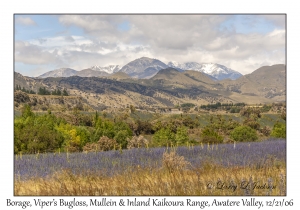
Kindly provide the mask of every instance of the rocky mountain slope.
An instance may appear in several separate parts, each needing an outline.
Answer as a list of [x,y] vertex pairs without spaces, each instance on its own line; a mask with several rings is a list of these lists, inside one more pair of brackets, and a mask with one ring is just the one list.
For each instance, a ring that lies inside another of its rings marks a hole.
[[264,66],[254,71],[250,74],[244,76],[234,81],[222,81],[220,82],[224,87],[227,90],[250,96],[260,96],[277,101],[286,101],[286,66],[283,64],[278,64],[276,65],[268,66]]
[[121,68],[120,72],[123,72],[134,78],[150,78],[154,76],[159,70],[167,68],[168,66],[162,62],[156,59],[146,58],[148,57],[144,57],[140,58],[130,62]]
[[99,71],[98,71],[90,69],[83,69],[85,70],[78,71],[72,76],[88,77],[97,77],[107,76],[111,75],[105,72]]
[[70,96],[82,97],[90,107],[94,109],[115,108],[124,108],[133,105],[145,109],[150,109],[162,107],[173,107],[176,105],[184,103],[191,103],[198,105],[220,102],[223,103],[232,103],[243,102],[249,104],[270,103],[282,101],[286,101],[286,66],[282,64],[261,67],[250,74],[243,76],[236,80],[232,80],[228,79],[219,81],[212,80],[209,76],[201,72],[192,70],[181,72],[176,69],[168,67],[160,70],[157,74],[150,79],[140,79],[132,78],[123,72],[118,72],[110,77],[81,77],[77,76],[67,77],[63,77],[33,78],[25,77],[18,73],[15,73],[15,85],[36,90],[40,87],[44,87],[49,90],[60,89],[66,88]]
[[68,77],[76,75],[77,71],[73,69],[67,68],[61,68],[59,69],[53,70],[45,73],[39,76],[39,78],[56,77]]

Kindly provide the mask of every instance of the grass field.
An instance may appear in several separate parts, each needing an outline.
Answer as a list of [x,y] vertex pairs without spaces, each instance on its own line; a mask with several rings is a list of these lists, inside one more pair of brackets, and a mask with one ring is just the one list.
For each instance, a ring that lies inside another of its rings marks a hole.
[[15,195],[286,195],[286,140],[272,139],[261,142],[242,143],[234,144],[202,145],[195,147],[191,145],[175,148],[142,148],[104,152],[40,154],[32,155],[15,155]]

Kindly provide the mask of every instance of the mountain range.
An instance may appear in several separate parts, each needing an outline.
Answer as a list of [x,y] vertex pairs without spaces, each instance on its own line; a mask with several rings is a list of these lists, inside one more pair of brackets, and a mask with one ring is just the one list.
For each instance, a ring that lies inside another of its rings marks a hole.
[[[163,69],[157,70],[158,66],[167,67],[156,60],[150,60],[143,62],[138,61],[136,65],[134,60],[129,66],[124,66],[117,72],[104,77],[84,77],[80,76],[36,78],[27,77],[15,72],[14,86],[19,85],[28,90],[37,91],[40,86],[50,90],[67,88],[69,95],[82,97],[85,102],[95,109],[103,109],[103,107],[118,108],[125,108],[131,105],[148,110],[163,107],[173,107],[178,104],[191,103],[198,105],[220,102],[223,103],[234,103],[243,102],[249,104],[269,103],[286,101],[286,65],[280,64],[258,68],[250,74],[244,75],[235,80],[228,79],[220,80],[212,79],[210,75],[204,73],[198,70],[179,70],[175,68],[169,67]],[[152,78],[142,79],[144,72],[138,68],[150,64],[157,67],[149,70],[153,75],[156,70],[157,72]],[[135,70],[131,73],[138,78],[131,78],[128,72],[133,65]]]
[[77,71],[73,69],[67,68],[63,68],[47,72],[39,76],[40,78],[53,77],[68,77],[72,76],[91,77],[105,77],[118,72],[122,72],[133,78],[142,79],[148,79],[156,75],[161,69],[165,69],[171,67],[176,69],[181,72],[186,71],[192,70],[201,72],[208,75],[211,79],[216,80],[230,79],[235,80],[242,76],[242,74],[225,66],[219,64],[211,63],[206,63],[200,64],[196,62],[185,62],[187,63],[170,62],[166,64],[159,60],[145,57],[140,58],[132,61],[122,67],[118,65],[110,65],[105,67],[97,66],[93,66],[87,69]]

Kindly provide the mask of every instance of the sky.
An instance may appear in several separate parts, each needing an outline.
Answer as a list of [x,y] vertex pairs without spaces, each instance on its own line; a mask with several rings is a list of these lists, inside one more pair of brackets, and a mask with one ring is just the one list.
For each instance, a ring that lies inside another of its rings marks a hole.
[[168,14],[162,15],[153,14],[129,15],[60,15],[14,14],[14,70],[26,76],[35,77],[49,71],[61,68],[71,68],[77,70],[85,69],[95,65],[101,66],[116,65],[124,65],[133,60],[143,57],[155,58],[167,63],[171,61],[180,62],[217,63],[226,66],[243,74],[248,74],[264,65],[285,64],[286,50],[286,18],[285,14],[271,15],[247,15],[243,14],[235,15],[218,15],[182,14],[172,15]]

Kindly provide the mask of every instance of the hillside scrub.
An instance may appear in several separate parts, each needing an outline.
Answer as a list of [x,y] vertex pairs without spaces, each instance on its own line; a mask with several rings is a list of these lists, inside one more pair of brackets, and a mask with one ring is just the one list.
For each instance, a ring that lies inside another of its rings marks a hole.
[[[254,141],[272,136],[280,138],[285,138],[285,125],[279,115],[272,118],[265,118],[261,121],[254,117],[247,118],[243,121],[243,117],[238,118],[233,116],[217,115],[197,116],[187,115],[176,115],[168,117],[158,115],[148,120],[142,120],[138,118],[138,113],[134,114],[135,119],[129,115],[125,118],[121,115],[115,115],[105,112],[85,113],[75,108],[70,112],[52,112],[49,110],[45,113],[32,112],[30,105],[25,104],[21,111],[21,116],[15,116],[14,123],[14,154],[27,153],[34,154],[48,152],[75,152],[101,150],[122,149],[137,147],[155,147],[181,145],[195,145],[203,143],[217,143],[237,141]],[[98,146],[101,137],[111,139],[107,142],[116,142],[105,148]],[[267,123],[267,120],[279,120],[272,129],[268,126],[261,126],[259,122]],[[135,143],[142,134],[145,139],[139,143]]]

